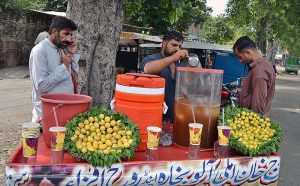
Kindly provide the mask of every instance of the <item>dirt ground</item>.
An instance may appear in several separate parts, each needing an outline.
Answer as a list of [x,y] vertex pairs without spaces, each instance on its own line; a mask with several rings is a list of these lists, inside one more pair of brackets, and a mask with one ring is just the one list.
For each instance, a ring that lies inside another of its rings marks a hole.
[[32,109],[31,96],[31,85],[30,80],[28,76],[28,72],[27,67],[20,67],[16,68],[2,69],[0,71],[0,137],[0,185],[4,185],[5,175],[5,165],[9,157],[16,147],[21,141],[21,123],[24,122],[31,121],[31,113]]

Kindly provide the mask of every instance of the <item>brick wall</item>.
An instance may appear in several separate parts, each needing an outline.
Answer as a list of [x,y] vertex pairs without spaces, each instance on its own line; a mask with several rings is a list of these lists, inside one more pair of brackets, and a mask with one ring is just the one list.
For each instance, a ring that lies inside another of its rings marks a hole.
[[8,67],[12,67],[20,65],[28,65],[28,61],[31,49],[34,45],[34,42],[39,32],[46,30],[51,23],[52,16],[50,15],[32,11],[25,10],[5,11],[0,10],[0,68]]

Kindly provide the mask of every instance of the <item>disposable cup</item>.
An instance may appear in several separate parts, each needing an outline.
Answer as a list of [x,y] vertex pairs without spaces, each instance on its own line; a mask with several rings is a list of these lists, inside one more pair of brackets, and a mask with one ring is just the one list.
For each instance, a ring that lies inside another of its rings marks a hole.
[[64,150],[63,152],[64,146],[64,145],[66,129],[65,127],[52,127],[49,129],[51,136],[51,163],[61,163],[63,162],[64,154]]
[[51,127],[49,130],[51,134],[51,150],[59,151],[63,150],[64,146],[64,142],[65,138],[66,128],[64,127]]
[[218,131],[218,144],[222,146],[228,146],[229,144],[229,140],[231,127],[227,126],[219,126],[217,127]]
[[27,158],[34,157],[36,157],[37,153],[38,143],[38,138],[40,133],[39,130],[39,124],[30,122],[22,124],[22,142],[23,152],[23,156]]
[[147,148],[150,149],[157,149],[159,144],[160,136],[161,132],[161,128],[152,126],[148,127],[147,128]]
[[203,125],[199,123],[189,123],[189,133],[190,137],[189,141],[190,145],[200,145],[201,141],[202,131]]

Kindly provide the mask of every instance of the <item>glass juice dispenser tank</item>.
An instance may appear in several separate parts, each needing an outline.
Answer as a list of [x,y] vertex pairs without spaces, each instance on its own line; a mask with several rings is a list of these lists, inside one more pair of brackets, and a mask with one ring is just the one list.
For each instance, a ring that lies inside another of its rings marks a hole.
[[221,90],[223,78],[223,70],[207,69],[183,67],[178,67],[176,74],[176,90],[175,95],[174,118],[174,129],[173,142],[178,145],[189,147],[189,130],[188,123],[199,123],[203,124],[203,128],[201,142],[201,148],[212,148],[215,140],[217,139],[217,125],[218,115],[220,111]]

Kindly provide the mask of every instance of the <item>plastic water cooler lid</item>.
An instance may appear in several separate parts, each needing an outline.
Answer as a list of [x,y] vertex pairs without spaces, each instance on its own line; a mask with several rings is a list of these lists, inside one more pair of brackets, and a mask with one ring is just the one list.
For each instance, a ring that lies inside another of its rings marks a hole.
[[133,87],[150,88],[164,88],[165,86],[165,79],[160,77],[160,76],[148,74],[136,73],[128,73],[124,74],[118,74],[116,78],[116,83],[120,85]]

